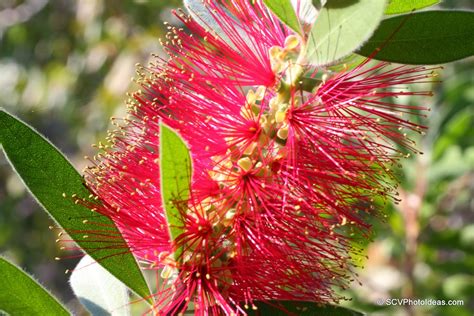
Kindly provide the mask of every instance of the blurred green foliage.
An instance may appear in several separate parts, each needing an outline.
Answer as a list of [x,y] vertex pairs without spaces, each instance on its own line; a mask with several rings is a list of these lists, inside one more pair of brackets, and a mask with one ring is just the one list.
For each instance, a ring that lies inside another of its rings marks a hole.
[[[125,112],[124,102],[126,92],[133,89],[131,79],[135,74],[135,63],[147,64],[151,53],[160,53],[159,37],[164,35],[163,21],[178,22],[171,15],[171,10],[180,6],[180,1],[147,1],[57,0],[53,1],[33,0],[1,0],[0,8],[0,105],[30,123],[62,150],[80,170],[87,164],[84,155],[94,155],[94,150],[90,145],[105,136],[110,115],[122,116]],[[0,253],[5,254],[34,275],[64,301],[77,306],[63,272],[76,266],[77,259],[55,261],[54,257],[75,257],[77,253],[60,252],[58,244],[54,242],[59,231],[47,229],[53,223],[26,192],[18,177],[13,174],[4,157],[0,153]]]
[[[429,105],[432,111],[427,118],[420,119],[418,123],[429,127],[425,135],[414,134],[408,136],[417,141],[417,147],[424,153],[405,160],[399,176],[402,181],[399,190],[400,203],[389,205],[385,211],[386,219],[385,223],[375,223],[375,240],[368,245],[367,253],[369,258],[365,263],[365,268],[359,271],[362,286],[356,286],[347,294],[354,299],[349,305],[357,307],[374,315],[471,315],[474,308],[474,130],[474,58],[443,67],[439,72],[441,83],[417,87],[413,90],[431,88],[434,92],[434,97],[422,99],[418,97],[400,100],[404,102]],[[376,306],[377,299],[389,298],[433,299],[442,300],[464,300],[464,306],[424,307]]]
[[[354,285],[347,295],[354,299],[347,305],[378,315],[472,315],[474,306],[474,58],[448,65],[440,73],[442,83],[427,87],[435,92],[435,97],[400,101],[422,103],[432,108],[429,118],[419,122],[430,127],[426,135],[412,135],[424,153],[406,160],[400,177],[403,181],[400,190],[402,202],[387,208],[385,223],[375,225],[377,233],[367,251],[369,258],[359,273],[362,286]],[[1,0],[0,8],[0,105],[30,123],[68,155],[79,170],[87,164],[82,156],[95,154],[90,145],[105,136],[110,116],[123,116],[125,93],[135,88],[130,80],[135,74],[135,63],[147,64],[151,52],[160,54],[158,38],[164,35],[163,21],[179,23],[169,12],[181,5],[179,0],[166,1],[62,0]],[[1,155],[0,160],[0,253],[9,257],[32,273],[73,309],[79,310],[63,272],[75,266],[77,253],[61,252],[55,240],[59,231],[47,229],[53,223],[25,191],[24,187]],[[463,299],[465,306],[449,307],[398,307],[378,306],[374,303],[380,298],[405,298]],[[469,7],[471,1],[445,1],[444,6]],[[53,261],[56,256],[73,257],[69,260]]]

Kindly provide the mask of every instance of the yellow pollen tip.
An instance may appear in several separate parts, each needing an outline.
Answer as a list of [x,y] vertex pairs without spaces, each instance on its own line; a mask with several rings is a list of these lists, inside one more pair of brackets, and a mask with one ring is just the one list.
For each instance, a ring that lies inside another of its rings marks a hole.
[[347,218],[345,217],[342,218],[341,226],[345,226],[347,223]]

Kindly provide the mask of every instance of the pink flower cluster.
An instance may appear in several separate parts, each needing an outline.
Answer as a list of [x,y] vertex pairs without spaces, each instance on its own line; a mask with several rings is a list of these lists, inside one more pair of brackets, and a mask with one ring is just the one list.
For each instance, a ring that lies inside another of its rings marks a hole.
[[[153,310],[160,315],[176,315],[190,308],[198,315],[246,315],[259,301],[292,300],[320,302],[337,302],[340,298],[334,291],[334,287],[345,288],[354,278],[353,268],[360,253],[357,243],[371,232],[367,219],[373,212],[374,199],[394,197],[393,169],[399,159],[415,150],[406,135],[409,130],[421,131],[421,127],[408,121],[411,114],[417,115],[422,108],[393,101],[397,96],[430,94],[426,92],[410,92],[406,85],[428,81],[433,71],[424,67],[396,66],[367,60],[357,66],[331,72],[330,67],[314,67],[305,60],[305,38],[294,33],[271,14],[261,0],[205,1],[208,18],[200,20],[200,14],[177,13],[187,30],[169,26],[169,32],[163,45],[169,57],[140,70],[138,81],[142,88],[131,95],[128,107],[129,115],[110,136],[110,143],[87,171],[85,180],[101,201],[95,208],[112,219],[122,232],[135,256],[150,268],[162,271]],[[185,139],[192,153],[193,169],[190,200],[177,200],[184,233],[171,241],[160,194],[159,141],[160,122],[168,125]],[[178,248],[183,251],[177,260],[172,254]]]

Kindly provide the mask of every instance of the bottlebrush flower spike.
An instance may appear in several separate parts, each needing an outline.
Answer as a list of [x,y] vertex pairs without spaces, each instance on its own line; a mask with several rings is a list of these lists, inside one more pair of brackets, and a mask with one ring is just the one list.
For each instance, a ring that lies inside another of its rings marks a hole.
[[[429,92],[413,92],[399,87],[430,80],[433,70],[423,67],[393,66],[368,60],[356,67],[335,73],[305,64],[304,39],[281,24],[259,1],[234,0],[222,2],[204,2],[203,6],[212,18],[206,23],[217,23],[220,33],[214,34],[182,12],[177,13],[191,32],[171,27],[164,46],[170,58],[140,69],[138,81],[143,89],[131,95],[128,109],[129,115],[109,137],[110,143],[86,172],[86,181],[102,202],[89,206],[114,220],[128,241],[131,251],[151,269],[161,270],[161,278],[153,311],[161,315],[183,314],[192,302],[196,315],[244,315],[258,301],[283,300],[304,300],[323,303],[336,302],[341,299],[334,291],[335,287],[345,288],[353,279],[353,268],[360,253],[357,242],[371,233],[366,217],[372,214],[373,198],[392,198],[394,190],[392,169],[399,159],[414,149],[404,130],[423,130],[407,119],[425,108],[394,103],[391,98],[406,95],[429,95]],[[159,123],[165,123],[181,134],[191,149],[194,166],[190,200],[175,201],[183,222],[183,233],[174,240],[170,240],[160,194],[159,171]],[[323,78],[317,85],[307,86],[304,81],[314,82],[320,74]],[[176,261],[172,251],[178,247],[182,249],[182,254]],[[200,12],[193,13],[199,20]]]

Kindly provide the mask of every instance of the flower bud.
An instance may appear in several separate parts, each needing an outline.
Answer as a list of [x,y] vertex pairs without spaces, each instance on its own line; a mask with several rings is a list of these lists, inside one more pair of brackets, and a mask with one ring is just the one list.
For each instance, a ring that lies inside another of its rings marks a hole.
[[245,157],[240,159],[239,160],[237,163],[242,170],[246,172],[250,171],[253,165],[252,161],[249,157]]
[[300,42],[299,38],[295,35],[289,35],[285,40],[284,47],[285,45],[285,50],[293,50],[297,48],[299,46]]
[[280,139],[285,140],[288,138],[289,133],[289,129],[287,125],[285,125],[279,129],[277,133],[277,135]]

